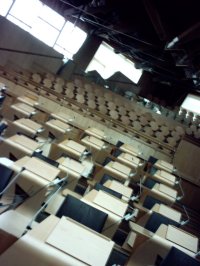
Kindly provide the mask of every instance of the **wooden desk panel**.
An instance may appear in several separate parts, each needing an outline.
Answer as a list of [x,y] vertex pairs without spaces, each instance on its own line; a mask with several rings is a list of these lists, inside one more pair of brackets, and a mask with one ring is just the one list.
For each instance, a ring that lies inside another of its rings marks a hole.
[[85,130],[85,134],[86,133],[95,137],[100,138],[98,139],[103,139],[104,137],[105,136],[103,131],[99,129],[95,128],[89,128]]
[[108,259],[114,245],[114,242],[107,238],[93,231],[77,222],[76,222],[71,219],[64,217],[62,217],[45,242],[52,246],[81,261],[89,265],[105,265]]
[[103,185],[119,193],[128,198],[130,198],[133,192],[133,189],[130,188],[122,184],[121,183],[114,180],[109,180]]
[[166,239],[175,243],[195,253],[197,253],[198,249],[198,239],[197,237],[171,225],[168,225],[168,227],[166,235]]
[[131,145],[127,144],[123,144],[123,145],[119,147],[119,149],[127,153],[131,154],[135,156],[137,156],[139,152],[138,149]]
[[59,120],[55,119],[50,119],[52,120],[47,121],[45,124],[50,127],[61,132],[61,133],[65,133],[69,131],[68,130],[72,129],[71,128],[69,125]]

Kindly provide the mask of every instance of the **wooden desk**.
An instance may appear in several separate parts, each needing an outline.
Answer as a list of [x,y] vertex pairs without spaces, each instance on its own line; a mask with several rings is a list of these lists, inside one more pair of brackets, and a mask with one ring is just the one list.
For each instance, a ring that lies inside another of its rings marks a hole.
[[30,115],[35,115],[37,113],[36,109],[24,103],[17,103],[12,105],[11,104],[11,109],[12,109],[28,117],[32,116]]
[[71,115],[70,117],[70,115],[65,113],[61,111],[60,111],[56,113],[51,113],[51,117],[52,117],[61,121],[65,123],[69,123],[73,119]]
[[12,123],[16,126],[25,131],[26,131],[31,134],[34,135],[38,133],[43,131],[45,129],[43,129],[41,124],[37,123],[32,120],[26,118],[23,118],[16,120]]
[[181,229],[171,225],[166,225],[162,224],[158,229],[156,232],[156,235],[161,237],[165,239],[169,242],[174,246],[184,251],[184,249],[186,253],[190,252],[193,256],[198,250],[198,238],[195,236]]
[[139,166],[140,160],[140,159],[136,157],[129,153],[124,153],[124,152],[120,154],[117,158],[117,160],[118,160],[122,163],[123,163],[132,168],[137,168]]
[[107,238],[68,218],[64,217],[60,219],[51,215],[32,230],[23,236],[4,252],[0,258],[1,265],[7,265],[12,266],[16,265],[16,259],[17,261],[17,265],[25,266],[29,265],[30,266],[41,265],[45,266],[54,265],[64,266],[69,265],[74,265],[78,266],[89,265],[97,266],[105,265],[109,257],[114,245],[114,242]]
[[114,180],[109,180],[105,182],[104,185],[105,186],[123,195],[123,199],[127,200],[128,199],[130,198],[133,193],[133,189],[130,188],[122,184],[121,183]]
[[24,95],[22,96],[17,97],[17,101],[18,99],[19,101],[29,105],[31,106],[35,106],[39,104],[39,102],[27,96]]
[[15,171],[16,172],[20,172],[23,166],[26,169],[21,173],[19,178],[17,180],[17,184],[22,188],[30,195],[34,193],[36,191],[38,191],[38,189],[43,187],[53,180],[59,175],[60,171],[59,169],[35,157],[30,157],[26,156],[18,160],[13,164],[12,163],[11,169]]
[[139,152],[139,150],[135,147],[131,145],[127,144],[123,144],[123,145],[119,147],[119,149],[134,156],[137,156]]
[[103,131],[99,129],[95,128],[91,127],[93,128],[89,128],[85,130],[85,134],[86,133],[89,135],[91,135],[97,138],[102,139],[106,136],[105,135]]
[[128,207],[128,204],[114,197],[113,196],[102,191],[97,191],[93,189],[82,198],[81,200],[94,207],[108,214],[108,217],[106,222],[102,231],[102,235],[103,234],[111,238],[112,238],[121,222],[122,217],[124,216],[126,211]]
[[42,144],[35,141],[23,135],[15,135],[6,139],[4,139],[4,143],[12,147],[12,152],[14,148],[17,150],[22,152],[28,155],[32,155],[32,153],[42,145]]
[[174,169],[174,166],[171,164],[167,162],[162,160],[158,160],[154,165],[154,167],[158,168],[159,169],[164,170],[170,173],[172,173]]
[[67,124],[57,119],[52,119],[48,121],[44,124],[46,125],[52,129],[59,132],[60,133],[65,134],[65,133],[70,131],[71,130],[71,126],[70,126]]
[[83,155],[84,151],[86,151],[87,148],[83,145],[79,144],[79,143],[72,140],[67,140],[69,139],[65,140],[58,144],[58,147],[65,151],[68,155],[76,158],[77,159],[81,159],[79,158]]
[[166,239],[179,245],[195,253],[197,253],[198,249],[198,238],[195,236],[189,233],[171,225],[168,225],[168,227],[166,235]]
[[180,213],[182,212],[177,211],[174,209],[170,207],[163,204],[155,204],[151,210],[169,218],[177,222],[178,223],[180,223],[182,214]]
[[160,184],[156,183],[152,189],[149,191],[153,194],[154,194],[162,200],[166,201],[170,204],[175,202],[176,200],[177,195],[177,191],[163,184]]
[[97,150],[102,150],[104,148],[105,144],[105,142],[93,136],[88,136],[84,137],[82,140],[81,138],[81,142],[88,146],[89,148],[93,148]]
[[112,175],[120,180],[125,180],[129,179],[131,172],[131,168],[120,163],[116,161],[114,162],[115,161],[111,161],[106,165],[105,165],[103,169],[108,172]]
[[163,170],[157,170],[155,174],[152,177],[160,182],[165,184],[167,185],[174,186],[176,182],[176,177],[173,175]]

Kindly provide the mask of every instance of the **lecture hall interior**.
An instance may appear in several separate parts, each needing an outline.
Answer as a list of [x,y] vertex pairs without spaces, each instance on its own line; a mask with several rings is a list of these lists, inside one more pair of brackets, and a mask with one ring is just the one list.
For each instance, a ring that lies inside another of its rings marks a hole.
[[66,265],[77,266],[89,265],[96,266],[200,266],[200,123],[200,29],[198,1],[117,0],[1,0],[0,6],[0,266],[62,266]]

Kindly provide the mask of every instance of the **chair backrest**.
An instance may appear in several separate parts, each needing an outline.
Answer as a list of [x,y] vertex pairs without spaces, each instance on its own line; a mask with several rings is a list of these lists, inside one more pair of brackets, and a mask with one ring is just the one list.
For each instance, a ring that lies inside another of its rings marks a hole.
[[32,157],[36,157],[56,167],[60,166],[59,165],[59,163],[43,155],[39,152],[35,152],[35,150],[32,155]]
[[99,183],[96,183],[94,187],[94,189],[98,191],[101,190],[106,192],[120,199],[122,198],[122,194],[120,194],[120,193],[113,190],[107,187],[106,187],[103,185]]
[[118,148],[124,144],[123,142],[119,141],[118,141],[115,146]]
[[148,177],[147,177],[143,183],[144,186],[150,188],[148,189],[152,189],[156,183],[160,183],[156,181]]
[[8,127],[8,125],[4,123],[0,123],[0,136],[2,134],[4,130]]
[[147,208],[148,209],[152,209],[152,208],[156,203],[161,204],[161,203],[164,204],[166,204],[161,201],[157,199],[152,197],[153,196],[147,195],[145,198],[144,202],[143,203],[143,207]]
[[170,225],[168,224],[178,227],[180,226],[180,224],[161,214],[156,212],[153,212],[147,222],[144,227],[145,228],[150,231],[154,233],[155,233],[160,226],[161,224]]
[[10,181],[11,177],[12,177],[13,171],[7,167],[1,164],[0,165],[0,193],[4,190]]
[[63,203],[57,212],[56,215],[58,217],[66,216],[71,218],[84,225],[100,233],[102,230],[106,221],[108,214],[105,213],[95,208],[76,198],[70,195],[67,195],[67,196]]
[[167,255],[163,260],[160,265],[161,266],[170,266],[174,265],[189,266],[200,266],[200,261],[197,260],[188,255],[182,251],[174,247],[172,247]]

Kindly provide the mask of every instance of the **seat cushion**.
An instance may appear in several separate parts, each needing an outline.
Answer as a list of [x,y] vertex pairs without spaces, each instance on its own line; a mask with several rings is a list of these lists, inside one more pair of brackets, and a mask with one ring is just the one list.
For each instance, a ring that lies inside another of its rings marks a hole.
[[161,204],[161,203],[164,204],[163,202],[157,199],[153,198],[153,197],[148,195],[148,197],[147,195],[143,203],[143,207],[147,208],[148,209],[152,209],[152,208],[156,203]]
[[8,184],[10,180],[13,173],[13,171],[7,167],[1,164],[0,165],[0,194]]

